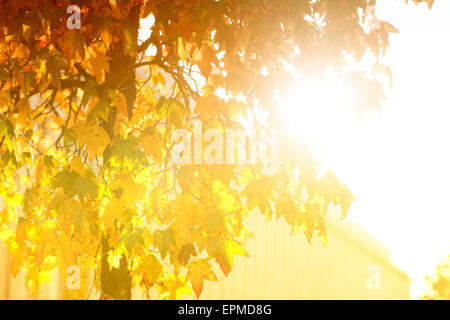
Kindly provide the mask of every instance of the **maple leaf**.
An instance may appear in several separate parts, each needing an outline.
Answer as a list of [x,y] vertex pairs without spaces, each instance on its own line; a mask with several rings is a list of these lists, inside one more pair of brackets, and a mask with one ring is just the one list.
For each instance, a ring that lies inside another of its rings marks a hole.
[[153,284],[157,282],[159,278],[163,275],[163,266],[159,261],[154,254],[150,253],[142,258],[141,260],[133,272],[135,274],[142,274],[143,276],[142,281],[148,285],[148,287]]
[[203,289],[203,280],[217,281],[217,277],[213,270],[211,270],[211,265],[204,259],[199,259],[197,260],[192,260],[189,266],[187,278],[192,284],[193,289],[198,299],[199,298]]
[[82,202],[88,193],[93,196],[97,196],[97,186],[92,180],[81,177],[77,172],[73,171],[64,170],[57,173],[55,177],[54,184],[54,188],[62,187],[66,196],[70,198],[76,196],[77,194]]
[[206,44],[202,44],[201,48],[196,50],[195,50],[192,56],[192,59],[193,63],[198,65],[202,73],[205,77],[208,77],[211,72],[212,68],[212,64],[218,65],[218,59],[211,47]]
[[108,102],[104,99],[99,99],[95,97],[90,101],[89,106],[89,111],[87,119],[88,122],[93,122],[100,118],[104,119],[107,118],[107,114],[108,108],[109,107]]
[[107,145],[110,144],[110,139],[106,131],[101,127],[95,125],[91,125],[86,123],[83,123],[76,126],[72,127],[73,132],[76,139],[78,143],[80,148],[85,145],[90,159],[93,159],[97,156],[103,156],[103,152]]
[[14,127],[12,123],[7,119],[2,119],[4,120],[0,120],[0,138],[4,138],[3,142],[7,145],[8,149],[11,153],[14,147],[13,142],[13,137],[15,137]]
[[98,83],[104,83],[106,74],[110,71],[108,61],[112,59],[104,53],[97,50],[92,47],[89,47],[86,53],[86,63],[88,68],[91,73],[95,76]]
[[201,96],[197,98],[196,103],[195,112],[199,114],[199,119],[204,122],[212,118],[214,114],[220,113],[224,113],[225,111],[224,105],[220,101],[216,95],[212,94],[205,96]]
[[217,241],[212,256],[215,257],[217,262],[226,276],[231,270],[233,263],[233,258],[236,254],[247,257],[249,256],[248,254],[235,239],[230,239],[226,238],[222,238]]
[[269,177],[263,177],[256,180],[251,181],[246,187],[243,193],[243,195],[247,196],[247,205],[250,211],[251,210],[256,207],[258,207],[261,213],[269,219],[271,218],[272,212],[270,205],[269,200],[273,200],[273,194],[272,190],[273,184],[273,180]]
[[181,248],[178,257],[178,259],[182,265],[187,265],[191,256],[195,256],[197,255],[195,247],[192,243],[187,243]]
[[169,121],[177,128],[181,128],[184,117],[186,117],[189,113],[187,109],[180,101],[173,99],[169,99],[167,107],[168,117]]
[[136,203],[144,197],[146,191],[144,186],[135,182],[134,178],[132,176],[129,172],[123,172],[117,176],[115,180],[110,185],[111,190],[116,190],[120,188],[122,191],[122,193],[126,200],[132,203]]
[[164,281],[164,286],[159,285],[157,288],[159,292],[159,298],[161,299],[178,300],[182,298],[183,294],[189,295],[192,294],[190,287],[186,285],[186,280],[183,275],[175,276],[174,274],[170,274],[167,280]]
[[28,239],[27,230],[28,228],[32,226],[32,223],[26,219],[21,217],[19,217],[16,229],[16,233],[15,238],[16,241],[19,246],[23,246],[24,245],[24,241]]
[[159,136],[160,135],[154,134],[146,134],[142,139],[140,143],[140,145],[144,150],[144,152],[150,155],[154,158],[156,162],[160,162],[162,159],[163,155],[162,151],[164,148],[163,142]]
[[126,248],[130,253],[135,246],[137,242],[143,245],[145,241],[144,238],[145,233],[144,233],[143,229],[137,228],[139,229],[134,229],[128,232],[119,239],[119,242],[124,242]]
[[83,40],[81,33],[77,30],[67,30],[60,39],[62,39],[61,44],[61,48],[64,53],[66,57],[67,61],[73,61],[72,58],[76,52],[82,60],[85,56],[85,52]]
[[11,58],[23,59],[23,58],[28,56],[29,50],[27,46],[21,43],[17,46],[16,46],[12,55]]
[[84,178],[86,178],[86,172],[85,170],[80,156],[75,156],[70,162],[70,168],[79,174]]
[[122,93],[120,93],[118,97],[111,103],[111,106],[116,106],[118,110],[119,114],[121,114],[123,118],[127,117],[128,115],[127,107],[127,103],[125,95]]
[[159,248],[159,250],[161,254],[162,259],[164,259],[167,254],[168,251],[170,246],[176,244],[174,234],[174,230],[170,228],[168,228],[164,230],[159,230],[159,229],[154,231],[153,236],[154,245]]

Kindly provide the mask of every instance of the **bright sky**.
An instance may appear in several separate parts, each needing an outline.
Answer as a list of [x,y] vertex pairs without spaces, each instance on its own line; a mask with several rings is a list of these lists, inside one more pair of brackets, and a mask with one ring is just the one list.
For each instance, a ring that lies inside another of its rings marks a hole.
[[380,113],[373,114],[359,124],[355,124],[335,136],[334,142],[327,145],[324,160],[352,190],[356,197],[348,216],[382,243],[390,250],[392,262],[408,273],[411,279],[411,298],[417,298],[422,291],[424,275],[432,273],[438,261],[450,253],[450,127],[450,35],[450,20],[447,16],[450,11],[450,0],[436,0],[431,12],[424,3],[419,6],[411,5],[407,6],[403,0],[380,0],[376,13],[380,19],[389,21],[400,30],[400,34],[391,34],[391,44],[384,62],[391,66],[394,77],[394,86]]

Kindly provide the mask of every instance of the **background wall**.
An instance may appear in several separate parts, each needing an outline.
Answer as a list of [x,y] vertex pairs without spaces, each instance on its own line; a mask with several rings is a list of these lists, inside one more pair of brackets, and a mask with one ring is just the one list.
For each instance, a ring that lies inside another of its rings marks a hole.
[[248,225],[255,231],[255,238],[251,239],[246,247],[251,258],[235,256],[235,265],[228,277],[219,276],[220,283],[206,281],[202,299],[409,299],[409,277],[389,262],[389,251],[373,238],[348,219],[340,221],[335,213],[330,212],[326,220],[328,239],[327,245],[309,245],[302,233],[291,237],[286,223],[282,220],[264,224],[264,218],[256,215],[252,216]]

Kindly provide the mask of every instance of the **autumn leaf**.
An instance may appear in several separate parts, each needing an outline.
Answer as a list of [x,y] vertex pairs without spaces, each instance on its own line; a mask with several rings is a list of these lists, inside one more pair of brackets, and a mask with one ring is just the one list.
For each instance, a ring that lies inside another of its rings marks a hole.
[[164,150],[164,146],[160,136],[155,133],[153,134],[145,134],[140,143],[140,145],[144,150],[144,152],[150,155],[154,158],[156,162],[160,162],[162,159],[163,155],[162,150]]
[[110,139],[106,131],[101,127],[84,123],[76,126],[72,127],[73,132],[76,139],[80,148],[85,145],[90,159],[93,159],[97,156],[103,156],[103,152],[107,145],[110,144]]
[[32,226],[31,222],[24,218],[20,217],[17,224],[16,231],[15,239],[17,243],[19,246],[23,246],[24,245],[24,241],[28,239],[27,233],[27,229]]
[[189,286],[187,286],[185,277],[183,275],[175,276],[174,274],[170,274],[167,280],[164,281],[164,286],[158,285],[157,289],[159,292],[159,299],[178,300],[182,298],[183,294],[189,295],[193,293],[192,292]]
[[77,172],[73,171],[64,170],[57,173],[54,180],[54,188],[62,187],[66,196],[70,198],[77,195],[82,202],[88,194],[93,196],[97,196],[97,186],[92,180],[81,177]]
[[143,199],[146,190],[144,186],[135,182],[135,180],[129,172],[123,172],[117,176],[110,186],[111,190],[116,191],[114,190],[121,189],[123,195],[126,200],[132,202],[130,203],[135,203]]
[[7,119],[2,119],[4,120],[0,120],[0,139],[4,138],[3,142],[7,145],[9,151],[12,152],[14,147],[13,142],[13,137],[15,137],[14,127],[12,123]]
[[178,259],[182,265],[187,265],[191,257],[191,256],[195,256],[197,255],[195,247],[192,243],[187,243],[181,248],[178,257]]
[[79,174],[84,178],[86,178],[86,172],[83,165],[81,158],[79,156],[75,156],[70,162],[70,168]]
[[150,253],[143,257],[133,272],[135,274],[142,274],[143,276],[142,281],[148,284],[148,288],[152,284],[156,283],[163,274],[163,267],[154,254]]
[[122,93],[120,93],[118,97],[111,103],[111,106],[116,106],[118,110],[119,114],[121,114],[123,118],[126,118],[128,116],[127,109],[127,103],[125,95]]
[[81,101],[82,105],[86,105],[88,102],[90,97],[95,96],[97,96],[96,86],[97,84],[95,80],[89,79],[86,83],[84,87],[82,99]]
[[67,61],[71,61],[75,53],[78,53],[79,58],[83,59],[85,55],[85,51],[84,46],[82,35],[79,30],[67,30],[61,38],[62,39],[61,44],[61,48],[64,53],[66,57]]
[[176,245],[174,234],[174,231],[170,228],[168,228],[164,230],[159,230],[159,229],[154,231],[153,236],[154,245],[158,248],[161,254],[162,259],[164,259],[171,245]]
[[92,47],[89,47],[86,53],[86,61],[87,67],[91,73],[95,76],[98,83],[103,83],[105,80],[106,73],[110,72],[109,71],[109,65],[108,60],[112,59],[105,54],[97,50]]
[[199,119],[203,122],[205,122],[213,117],[214,114],[219,114],[225,112],[224,106],[219,100],[217,96],[211,93],[210,95],[198,97],[196,102],[195,112],[199,114]]
[[27,46],[21,43],[20,44],[16,46],[12,55],[11,58],[23,59],[24,57],[28,56],[29,50]]
[[189,113],[185,106],[179,101],[177,100],[172,99],[167,102],[168,116],[169,121],[177,128],[181,128],[184,117],[186,117]]
[[211,72],[212,68],[212,64],[217,65],[218,65],[218,60],[213,50],[206,44],[202,44],[202,46],[193,53],[192,58],[193,63],[198,65],[202,73],[205,77],[208,77]]
[[217,262],[226,276],[230,272],[233,265],[233,258],[235,254],[240,255],[246,257],[250,256],[248,254],[241,246],[236,240],[224,238],[222,238],[217,241],[212,256],[215,257]]
[[217,281],[217,278],[209,263],[204,259],[198,259],[196,260],[192,260],[189,266],[188,275],[187,273],[187,278],[192,284],[193,289],[198,299],[199,298],[203,289],[203,280]]

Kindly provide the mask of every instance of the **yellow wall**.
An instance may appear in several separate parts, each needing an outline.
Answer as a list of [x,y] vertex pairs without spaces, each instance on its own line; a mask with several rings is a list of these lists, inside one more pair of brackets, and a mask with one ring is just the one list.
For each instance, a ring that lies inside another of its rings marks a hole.
[[[339,221],[335,214],[331,213],[327,218],[328,245],[318,245],[310,246],[302,234],[290,236],[288,227],[284,220],[266,223],[261,216],[252,215],[249,224],[255,232],[255,238],[251,239],[246,247],[251,257],[249,258],[235,256],[235,265],[228,277],[220,276],[220,283],[206,281],[202,299],[409,299],[409,277],[390,263],[388,250],[349,220]],[[379,286],[377,290],[375,278],[379,270]]]

